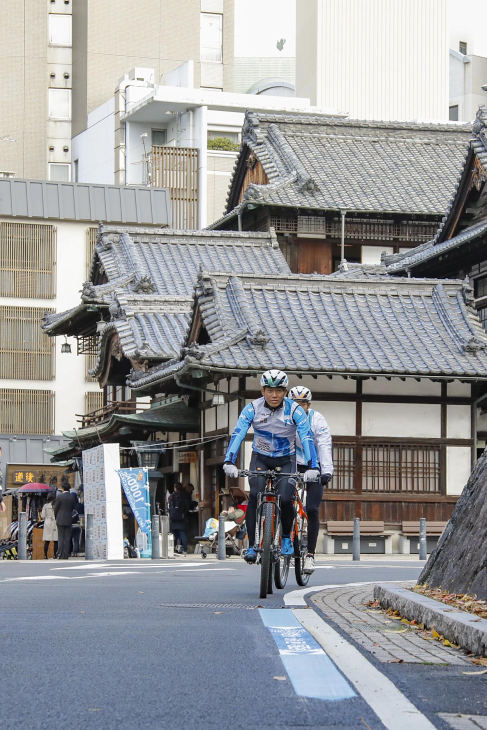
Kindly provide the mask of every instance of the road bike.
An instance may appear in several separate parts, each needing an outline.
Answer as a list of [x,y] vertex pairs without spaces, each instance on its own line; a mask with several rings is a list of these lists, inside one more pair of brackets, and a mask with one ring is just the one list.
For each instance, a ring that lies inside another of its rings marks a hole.
[[[261,568],[260,581],[260,598],[264,598],[273,593],[273,583],[279,588],[284,588],[287,581],[291,559],[295,560],[295,573],[298,584],[303,586],[307,584],[309,576],[304,574],[303,569],[307,546],[307,518],[303,504],[303,498],[304,488],[301,474],[292,474],[282,473],[277,467],[275,470],[259,471],[244,470],[239,472],[239,476],[265,478],[265,487],[257,496],[256,524],[255,541],[254,545],[257,555],[257,561]],[[296,480],[296,488],[294,497],[295,515],[291,537],[294,548],[294,556],[282,556],[281,551],[282,533],[281,510],[281,498],[277,491],[278,481],[283,478]]]
[[275,563],[274,570],[274,580],[277,588],[284,588],[286,584],[289,572],[291,560],[294,559],[294,568],[296,581],[299,586],[306,586],[311,575],[304,573],[304,564],[307,553],[308,533],[308,519],[305,509],[306,491],[302,473],[293,475],[296,480],[296,485],[294,497],[294,508],[295,516],[291,536],[294,549],[294,556],[287,556],[279,555],[279,560]]

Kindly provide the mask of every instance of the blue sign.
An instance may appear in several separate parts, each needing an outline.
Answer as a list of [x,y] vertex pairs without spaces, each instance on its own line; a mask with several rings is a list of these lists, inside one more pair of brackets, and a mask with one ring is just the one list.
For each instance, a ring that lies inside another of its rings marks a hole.
[[126,496],[141,531],[149,535],[151,531],[150,501],[148,481],[148,468],[132,468],[117,470]]

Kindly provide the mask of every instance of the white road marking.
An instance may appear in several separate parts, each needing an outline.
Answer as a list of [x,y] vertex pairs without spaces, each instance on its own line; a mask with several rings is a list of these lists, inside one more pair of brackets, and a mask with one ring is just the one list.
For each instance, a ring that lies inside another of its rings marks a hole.
[[161,567],[168,568],[173,568],[177,566],[183,567],[198,566],[204,567],[206,565],[200,562],[182,563],[163,563],[165,564],[157,563],[144,564],[132,563],[116,564],[114,565],[105,563],[103,564],[91,564],[89,561],[81,565],[61,567],[51,568],[50,571],[55,571],[78,570],[87,569],[91,570],[96,569],[105,569],[109,568],[112,570],[116,568],[121,568],[125,569],[130,566],[146,569],[161,568]]
[[[143,575],[144,571],[135,570],[133,571],[107,571],[99,573],[89,573],[85,575],[67,576],[62,575],[32,576],[26,576],[0,580],[0,583],[7,582],[32,581],[53,580],[76,580],[94,578],[127,575]],[[225,568],[221,567],[209,568],[202,566],[198,569],[187,569],[184,567],[178,568],[175,566],[167,566],[179,572],[196,572],[203,573],[217,571],[234,571],[234,568]],[[156,570],[151,573],[167,574],[167,570]]]
[[[378,581],[367,581],[365,582],[354,582],[342,584],[332,584],[308,587],[288,592],[284,595],[283,599],[286,606],[307,606],[305,599],[304,601],[304,596],[309,593],[322,591],[323,590],[354,586],[375,585]],[[397,581],[379,581],[382,583],[396,583]]]
[[354,647],[343,638],[313,611],[306,609],[293,609],[293,613],[306,630],[314,637],[337,666],[350,681],[388,730],[434,730],[434,726],[395,686],[386,676],[379,671]]

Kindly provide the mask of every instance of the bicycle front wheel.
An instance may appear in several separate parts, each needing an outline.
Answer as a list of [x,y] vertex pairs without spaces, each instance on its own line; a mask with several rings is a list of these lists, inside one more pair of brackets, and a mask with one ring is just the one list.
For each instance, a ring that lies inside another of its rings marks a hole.
[[262,512],[263,531],[259,532],[262,536],[261,559],[260,594],[260,598],[266,598],[268,593],[272,592],[271,556],[272,544],[273,522],[273,503],[267,502],[263,505]]
[[310,575],[304,573],[304,564],[307,551],[307,534],[304,530],[302,521],[300,528],[296,532],[294,540],[295,575],[297,584],[300,586],[306,586],[309,581]]

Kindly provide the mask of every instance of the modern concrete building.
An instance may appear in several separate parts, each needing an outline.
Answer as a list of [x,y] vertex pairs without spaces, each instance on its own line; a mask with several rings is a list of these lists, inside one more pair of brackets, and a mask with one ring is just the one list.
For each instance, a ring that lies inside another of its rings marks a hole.
[[73,12],[74,33],[73,40],[73,136],[86,129],[88,115],[112,96],[116,82],[131,67],[150,67],[154,69],[154,83],[164,83],[165,75],[188,60],[193,60],[195,86],[233,92],[233,49],[234,35],[233,12],[234,0],[120,0],[115,3],[110,0],[77,0]]
[[130,0],[76,0],[31,0],[25,3],[12,0],[0,0],[2,19],[0,27],[0,83],[4,102],[0,111],[0,175],[62,181],[71,180],[71,137],[87,128],[89,113],[112,96],[117,81],[128,68],[149,66],[154,69],[154,82],[164,82],[166,74],[188,59],[193,60],[195,86],[233,92],[233,45],[234,39],[233,0],[140,0],[135,3]]
[[449,52],[450,78],[449,118],[453,121],[473,121],[479,106],[487,104],[487,57],[480,56],[468,53],[468,43],[459,41],[458,48],[464,49],[461,51],[451,47]]
[[[60,443],[62,431],[76,424],[76,416],[101,407],[104,401],[98,383],[88,374],[96,356],[82,339],[66,341],[45,338],[40,325],[43,315],[76,307],[83,283],[88,277],[92,252],[96,242],[99,220],[130,224],[167,226],[170,221],[167,191],[158,189],[130,188],[37,181],[20,179],[0,179],[0,466],[5,478],[4,485],[13,486],[5,465],[14,463],[23,474],[33,471],[24,467],[49,461],[42,449]],[[86,356],[76,358],[76,351]]]
[[348,113],[351,118],[389,121],[444,121],[448,119],[448,59],[447,0],[343,0],[297,0],[296,7],[297,30],[296,53],[296,95],[310,98],[312,104],[340,109]]
[[1,0],[2,20],[0,27],[0,87],[2,91],[2,103],[0,111],[0,175],[63,181],[68,181],[71,167],[72,25],[72,0],[29,0],[28,4],[9,0]]
[[154,185],[168,188],[172,203],[172,219],[174,228],[202,228],[221,217],[240,143],[244,113],[250,106],[258,111],[298,113],[306,115],[319,111],[310,106],[309,99],[227,93],[195,87],[194,63],[189,61],[166,75],[166,85],[154,84],[155,71],[150,68],[134,68],[120,80],[115,96],[107,100],[89,115],[87,129],[73,139],[74,177],[80,182],[127,185]]

